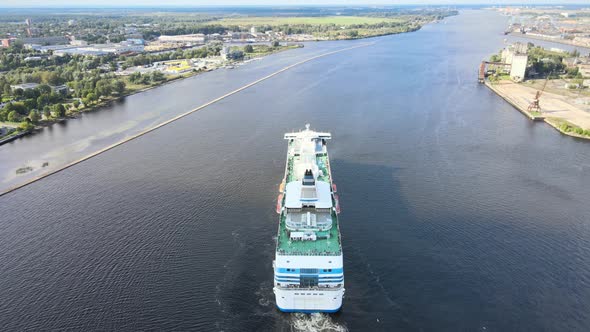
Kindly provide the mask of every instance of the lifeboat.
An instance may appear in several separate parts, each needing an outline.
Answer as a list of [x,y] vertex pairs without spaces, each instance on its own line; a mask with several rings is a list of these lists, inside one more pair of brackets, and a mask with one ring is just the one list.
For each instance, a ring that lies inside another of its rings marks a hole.
[[340,212],[339,198],[338,195],[334,194],[335,206],[336,213],[339,214]]
[[285,188],[285,183],[284,181],[280,184],[279,188],[279,192],[283,193]]
[[332,183],[332,190],[335,194],[337,191],[337,187],[335,183]]
[[279,194],[277,198],[276,211],[279,215],[281,213],[282,207],[282,203],[284,195],[285,194],[281,194],[283,193]]

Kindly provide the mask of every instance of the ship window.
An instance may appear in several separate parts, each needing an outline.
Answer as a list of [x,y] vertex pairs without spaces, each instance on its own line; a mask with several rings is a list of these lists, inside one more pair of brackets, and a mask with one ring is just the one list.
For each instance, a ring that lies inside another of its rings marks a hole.
[[318,286],[318,282],[319,282],[317,274],[316,276],[302,276],[300,279],[300,286],[303,287],[311,287]]
[[308,274],[318,273],[319,269],[303,269],[302,267],[301,272],[302,273],[310,273]]
[[328,272],[332,272],[332,269],[328,269]]

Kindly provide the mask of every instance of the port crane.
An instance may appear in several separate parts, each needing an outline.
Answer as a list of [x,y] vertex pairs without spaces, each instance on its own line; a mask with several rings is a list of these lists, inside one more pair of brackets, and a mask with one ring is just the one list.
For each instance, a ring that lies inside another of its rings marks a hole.
[[527,109],[528,112],[541,112],[541,109],[539,101],[547,85],[549,78],[552,74],[552,71],[547,77],[544,82],[542,88],[542,89],[537,91],[533,101],[530,104]]

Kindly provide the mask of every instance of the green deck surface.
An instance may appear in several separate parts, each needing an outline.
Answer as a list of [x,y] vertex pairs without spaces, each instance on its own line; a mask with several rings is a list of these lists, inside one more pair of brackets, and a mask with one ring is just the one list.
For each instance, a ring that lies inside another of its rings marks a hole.
[[[289,235],[288,230],[285,223],[286,219],[286,212],[283,212],[280,217],[280,222],[277,243],[277,251],[279,255],[339,255],[341,250],[338,219],[336,214],[332,211],[332,228],[328,231],[315,232],[317,237],[324,237],[329,234],[329,239],[319,239],[315,241],[291,241]],[[318,180],[330,183],[328,154],[317,154],[317,161],[318,167],[322,170],[323,174]],[[293,171],[294,162],[298,160],[299,156],[288,156],[288,164],[286,178],[287,183],[298,180]]]
[[288,255],[339,255],[341,251],[338,222],[337,217],[334,212],[332,215],[332,228],[328,231],[315,232],[318,237],[323,236],[330,235],[330,239],[321,239],[314,241],[291,241],[285,224],[286,216],[284,212],[280,218],[280,227],[279,229],[277,250],[279,254]]

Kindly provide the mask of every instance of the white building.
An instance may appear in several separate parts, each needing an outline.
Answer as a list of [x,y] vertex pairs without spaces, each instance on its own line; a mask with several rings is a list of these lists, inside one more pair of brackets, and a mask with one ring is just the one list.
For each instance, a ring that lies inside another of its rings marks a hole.
[[175,43],[173,42],[183,43],[204,44],[205,42],[205,35],[203,34],[189,34],[185,35],[177,35],[173,36],[165,35],[158,37],[158,41],[166,43]]
[[510,75],[511,79],[517,82],[522,82],[525,78],[526,71],[528,60],[528,56],[525,54],[521,54],[517,55],[512,56],[512,62],[511,66]]
[[525,78],[526,71],[528,60],[528,45],[518,42],[514,44],[509,46],[502,50],[501,54],[502,62],[506,64],[510,65],[510,75],[511,79],[517,82],[522,82]]
[[528,45],[518,42],[514,44],[509,46],[502,50],[501,56],[502,60],[502,62],[508,64],[512,64],[514,55],[521,54],[527,54],[528,50]]
[[70,44],[74,46],[85,46],[89,44],[87,42],[83,40],[74,39],[70,41]]

